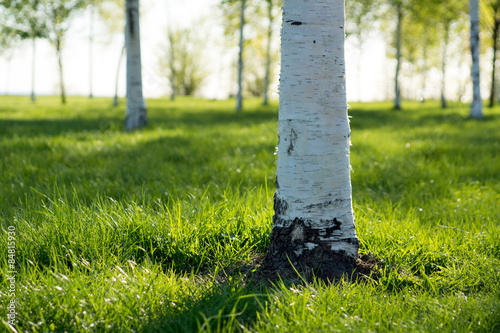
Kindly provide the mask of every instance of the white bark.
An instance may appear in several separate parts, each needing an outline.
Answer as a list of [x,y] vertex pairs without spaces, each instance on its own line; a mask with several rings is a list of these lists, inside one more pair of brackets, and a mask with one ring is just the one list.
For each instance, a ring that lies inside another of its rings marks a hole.
[[92,98],[93,96],[93,49],[94,27],[94,6],[90,4],[90,22],[89,43],[89,97]]
[[124,44],[121,50],[121,51],[117,68],[117,70],[115,78],[115,91],[113,103],[113,107],[116,107],[118,104],[118,91],[119,77],[122,59],[126,48],[126,45]]
[[241,0],[241,6],[240,29],[240,39],[239,44],[238,67],[238,83],[237,102],[236,111],[242,111],[242,83],[243,61],[243,56],[244,38],[243,33],[245,21],[244,20],[244,16],[246,0]]
[[[350,167],[349,159],[350,133],[347,112],[345,81],[344,38],[344,0],[317,0],[312,2],[300,0],[285,0],[282,33],[280,89],[280,106],[278,128],[279,135],[274,225],[272,231],[279,234],[279,229],[290,228],[292,246],[297,257],[306,256],[317,247],[355,259],[358,254],[358,241],[355,230],[351,196]],[[307,239],[311,231],[319,237]]]
[[442,65],[442,72],[441,93],[441,107],[446,109],[447,105],[445,90],[446,86],[445,87],[446,79],[446,70],[447,50],[449,34],[449,26],[446,26],[445,31],[445,35],[443,43]]
[[31,91],[31,101],[34,102],[36,101],[35,86],[35,77],[36,53],[36,38],[33,37],[32,40],[32,64],[31,83],[32,84]]
[[127,54],[126,94],[127,100],[125,127],[128,130],[130,130],[145,126],[147,122],[146,110],[143,97],[142,83],[141,60],[140,35],[139,24],[139,0],[126,0],[126,16],[125,39]]
[[401,40],[402,18],[402,5],[401,3],[397,5],[397,19],[396,42],[396,59],[395,86],[395,98],[394,107],[397,111],[401,109],[401,100],[400,91],[401,91],[399,83],[399,75],[401,63]]
[[265,71],[264,85],[263,98],[263,105],[269,105],[268,98],[269,87],[270,81],[271,59],[271,48],[272,36],[273,28],[272,30],[273,20],[273,16],[272,12],[273,8],[273,0],[268,0],[267,4],[268,6],[268,18],[269,22],[267,38],[266,58]]
[[470,117],[473,118],[479,119],[483,118],[482,105],[481,95],[480,90],[480,78],[479,55],[479,19],[478,0],[470,0],[470,44],[472,59],[472,65],[471,72],[473,84],[473,100],[471,106]]

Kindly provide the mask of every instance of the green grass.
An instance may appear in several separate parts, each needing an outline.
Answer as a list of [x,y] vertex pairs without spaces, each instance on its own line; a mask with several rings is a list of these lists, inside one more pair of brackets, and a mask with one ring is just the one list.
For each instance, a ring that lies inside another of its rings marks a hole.
[[468,120],[468,107],[456,104],[442,111],[435,102],[405,104],[404,112],[391,111],[389,103],[355,104],[350,108],[353,147],[351,156],[354,205],[362,253],[372,252],[380,259],[378,280],[330,285],[319,282],[296,284],[284,280],[271,287],[258,286],[242,277],[265,252],[271,228],[277,134],[277,104],[262,108],[257,100],[248,100],[241,115],[233,111],[234,101],[212,101],[182,98],[176,101],[148,100],[150,127],[137,132],[123,132],[124,105],[112,110],[109,99],[70,98],[67,106],[61,106],[55,97],[40,98],[34,105],[25,97],[0,97],[0,213],[1,321],[0,331],[7,331],[8,278],[8,226],[15,226],[17,330],[39,332],[148,331],[359,332],[500,332],[500,109],[485,109],[485,121]]

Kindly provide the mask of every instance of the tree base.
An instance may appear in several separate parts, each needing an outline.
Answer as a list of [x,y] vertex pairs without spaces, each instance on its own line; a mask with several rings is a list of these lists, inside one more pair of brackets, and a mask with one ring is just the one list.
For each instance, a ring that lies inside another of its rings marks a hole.
[[134,110],[133,114],[129,113],[126,117],[125,122],[125,129],[128,130],[132,130],[144,127],[148,125],[147,114],[146,108],[142,107],[141,107],[137,109],[139,110]]
[[349,281],[378,280],[378,275],[376,269],[379,260],[370,253],[358,258],[352,262],[342,263],[336,262],[321,268],[315,268],[301,266],[293,268],[290,264],[288,268],[283,268],[276,270],[269,266],[267,256],[262,265],[252,274],[252,281],[258,285],[267,285],[275,283],[278,281],[283,281],[295,283],[312,282],[318,279],[328,283],[335,283],[341,281]]
[[352,248],[353,244],[356,248],[359,246],[357,238],[344,239],[340,241],[332,241],[330,237],[335,228],[320,230],[309,227],[302,220],[297,218],[290,227],[273,227],[270,239],[270,243],[265,260],[262,266],[262,270],[272,272],[283,273],[296,270],[300,272],[306,272],[311,271],[315,276],[326,279],[335,280],[340,280],[343,276],[349,278],[355,271],[359,270],[357,249],[355,255],[342,250],[332,250],[332,244],[340,244],[344,243]]

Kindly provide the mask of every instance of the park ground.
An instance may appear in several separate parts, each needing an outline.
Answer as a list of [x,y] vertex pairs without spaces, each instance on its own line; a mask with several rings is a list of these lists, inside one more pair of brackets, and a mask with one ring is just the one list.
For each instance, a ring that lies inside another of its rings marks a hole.
[[[393,111],[389,103],[352,104],[350,109],[352,136],[351,160],[354,208],[361,254],[369,254],[379,259],[372,276],[355,282],[343,281],[331,284],[313,279],[284,279],[267,285],[251,279],[268,245],[272,223],[277,135],[278,103],[263,107],[258,100],[246,100],[244,112],[234,113],[234,101],[214,101],[188,98],[148,100],[149,127],[129,133],[123,130],[124,102],[112,109],[110,99],[70,97],[67,105],[61,105],[56,97],[40,97],[34,105],[25,97],[0,97],[0,207],[1,331],[58,332],[241,331],[264,332],[500,332],[500,108],[486,109],[484,121],[469,120],[467,104],[453,104],[443,111],[436,102],[404,102],[404,111]],[[6,308],[15,298],[16,325],[9,326]],[[15,266],[10,268],[8,259],[15,259]],[[9,257],[8,248],[16,251]]]

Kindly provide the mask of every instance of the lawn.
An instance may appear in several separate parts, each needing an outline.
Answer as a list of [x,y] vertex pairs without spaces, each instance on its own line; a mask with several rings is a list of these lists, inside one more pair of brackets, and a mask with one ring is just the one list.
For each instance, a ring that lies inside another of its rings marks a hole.
[[[354,207],[361,254],[371,253],[380,260],[373,277],[361,281],[330,284],[319,281],[282,280],[270,285],[253,282],[251,274],[265,253],[272,224],[277,132],[277,103],[264,107],[256,100],[246,100],[244,112],[234,113],[234,101],[212,101],[188,98],[148,100],[150,126],[142,131],[123,132],[124,104],[112,109],[110,99],[70,98],[66,107],[55,97],[42,97],[33,105],[27,97],[0,97],[0,209],[1,331],[8,331],[8,306],[14,298],[18,332],[105,332],[193,331],[312,332],[500,332],[500,108],[485,109],[485,121],[469,120],[467,105],[454,104],[444,111],[432,100],[423,104],[405,102],[403,112],[392,111],[389,103],[355,104],[350,108],[352,135],[351,159]],[[15,273],[10,272],[9,259],[15,259]],[[7,250],[15,248],[13,257]]]

